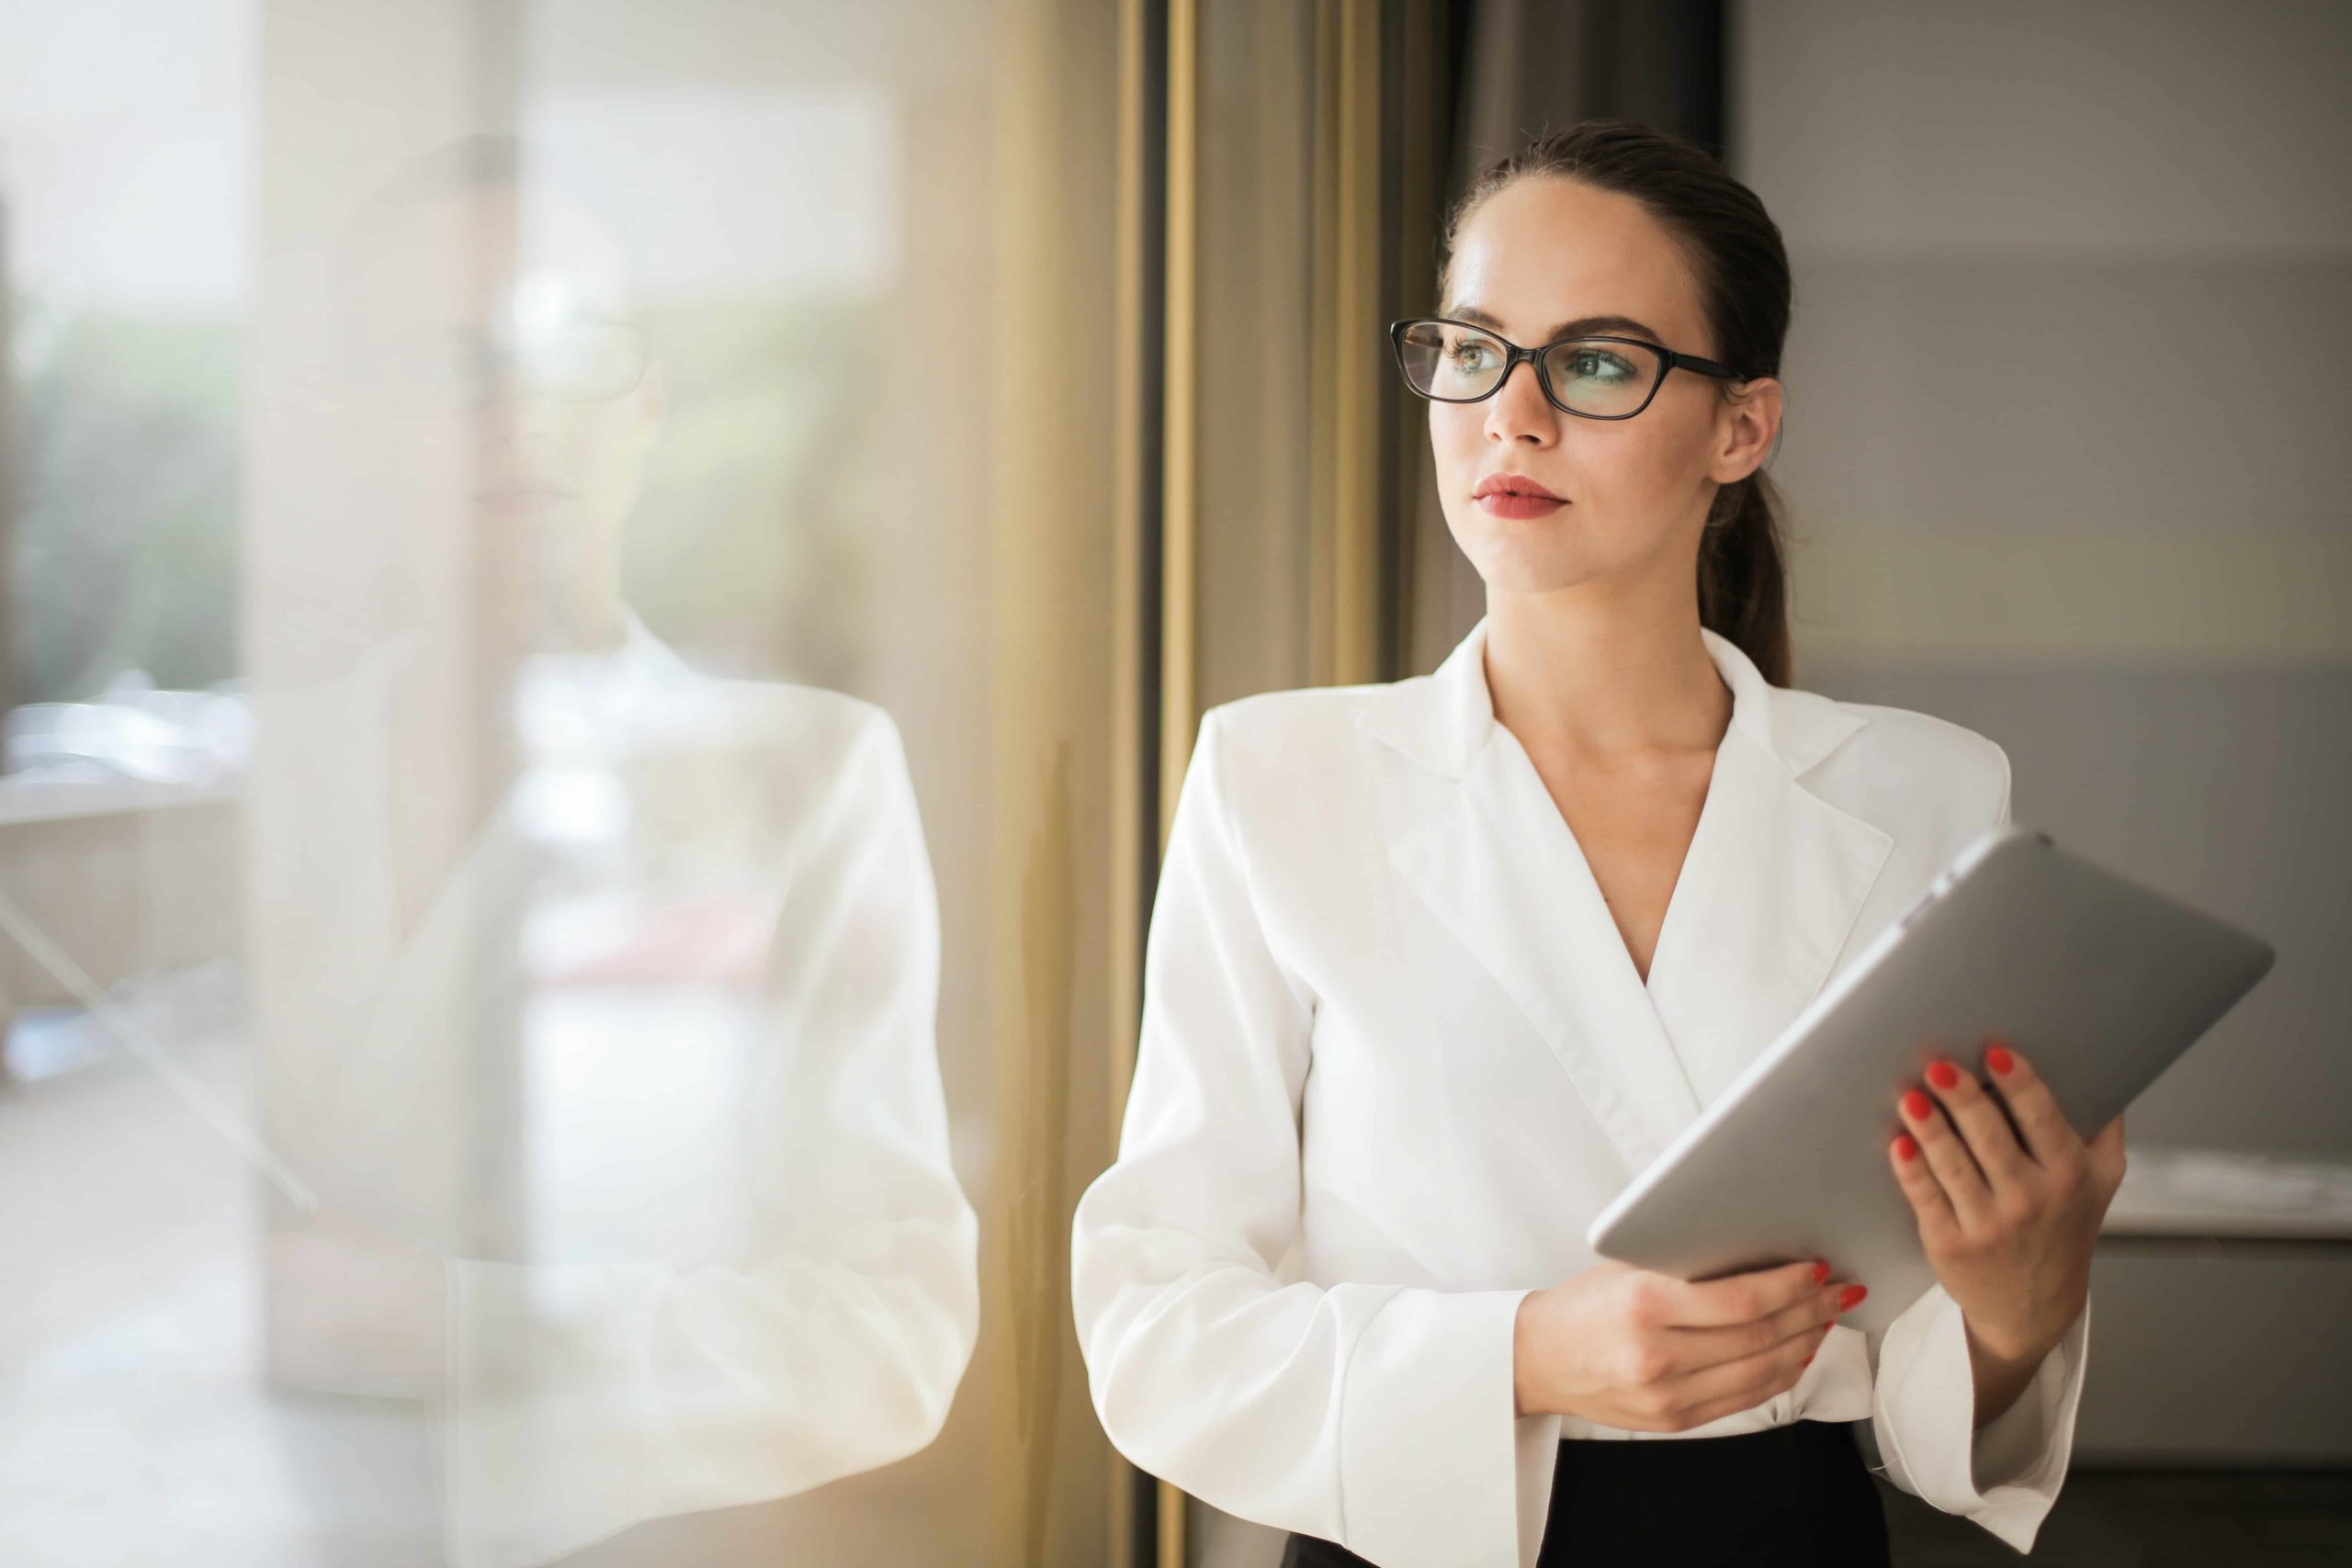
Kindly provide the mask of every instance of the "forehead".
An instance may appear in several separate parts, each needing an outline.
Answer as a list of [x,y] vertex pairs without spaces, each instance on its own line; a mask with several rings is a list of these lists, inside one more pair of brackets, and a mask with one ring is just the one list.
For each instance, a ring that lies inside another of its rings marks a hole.
[[605,223],[557,188],[508,183],[458,184],[406,197],[367,212],[357,253],[338,275],[353,306],[392,318],[469,318],[510,308],[520,292],[544,297],[559,286],[565,298],[606,317],[634,314],[634,290],[628,254]]
[[1477,206],[1461,227],[1448,270],[1444,314],[1470,307],[1500,322],[1503,334],[1523,343],[1540,343],[1562,322],[1601,314],[1628,316],[1655,329],[1668,345],[1703,354],[1707,333],[1689,262],[1666,228],[1630,197],[1555,177],[1523,177]]

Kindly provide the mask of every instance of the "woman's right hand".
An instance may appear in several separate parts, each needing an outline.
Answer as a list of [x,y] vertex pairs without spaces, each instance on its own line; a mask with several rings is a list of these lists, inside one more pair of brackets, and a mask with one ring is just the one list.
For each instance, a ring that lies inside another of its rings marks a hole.
[[1607,1259],[1558,1285],[1532,1292],[1521,1301],[1515,1329],[1514,1377],[1518,1416],[1561,1413],[1620,1429],[1680,1432],[1756,1405],[1794,1386],[1838,1317],[1863,1299],[1864,1288],[1828,1280],[1826,1267],[1810,1260],[1695,1283]]

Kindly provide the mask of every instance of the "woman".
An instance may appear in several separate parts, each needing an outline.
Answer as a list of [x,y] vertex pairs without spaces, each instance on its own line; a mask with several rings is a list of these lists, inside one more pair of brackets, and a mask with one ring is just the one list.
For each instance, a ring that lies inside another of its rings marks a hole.
[[2120,1118],[2086,1146],[2016,1051],[1958,1048],[1888,1106],[1888,1176],[1911,1199],[1939,1283],[1878,1336],[1837,1323],[1868,1288],[1812,1259],[1697,1285],[1596,1259],[1580,1243],[1589,1223],[1972,838],[2009,818],[2007,756],[1976,733],[1923,715],[1790,690],[1782,574],[1763,464],[1779,430],[1790,280],[1779,232],[1754,196],[1699,149],[1626,122],[1589,122],[1533,145],[1481,177],[1450,223],[1441,321],[1397,325],[1399,365],[1430,405],[1437,482],[1452,533],[1487,581],[1487,615],[1434,674],[1386,684],[1260,694],[1208,712],[1180,796],[1149,939],[1140,1052],[1118,1160],[1083,1196],[1074,1222],[1074,1304],[1098,1415],[1125,1455],[1222,1509],[1292,1531],[1285,1562],[1465,1568],[1615,1562],[1883,1562],[1886,1531],[1853,1428],[1869,1420],[1894,1483],[2027,1550],[2064,1477],[2085,1365],[2091,1244],[2123,1164]]

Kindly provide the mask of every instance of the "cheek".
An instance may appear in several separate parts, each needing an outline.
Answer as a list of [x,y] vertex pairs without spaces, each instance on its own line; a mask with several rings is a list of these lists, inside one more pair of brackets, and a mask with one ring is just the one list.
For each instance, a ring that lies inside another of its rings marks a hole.
[[1622,429],[1610,431],[1605,439],[1595,440],[1588,464],[1596,482],[1611,493],[1630,500],[1655,497],[1665,486],[1667,480],[1683,466],[1671,443],[1660,442],[1656,430],[1639,431]]
[[553,431],[555,447],[569,463],[578,467],[593,460],[613,440],[613,403],[582,403],[563,406],[557,414]]
[[1433,402],[1430,406],[1430,429],[1433,479],[1449,527],[1461,541],[1463,527],[1475,508],[1467,497],[1487,458],[1481,422],[1473,413],[1484,405],[1453,405]]
[[1442,493],[1450,498],[1456,490],[1465,491],[1473,484],[1485,458],[1483,404],[1451,404],[1432,401],[1430,406],[1430,429],[1435,477]]
[[1621,425],[1594,425],[1575,454],[1572,468],[1582,494],[1599,512],[1657,519],[1679,513],[1703,477],[1703,437],[1695,438],[1663,419],[1645,424],[1652,410]]
[[1708,388],[1677,389],[1682,395],[1669,402],[1663,391],[1651,409],[1629,423],[1642,428],[1627,431],[1626,454],[1628,470],[1658,490],[1702,483],[1714,438],[1713,394]]

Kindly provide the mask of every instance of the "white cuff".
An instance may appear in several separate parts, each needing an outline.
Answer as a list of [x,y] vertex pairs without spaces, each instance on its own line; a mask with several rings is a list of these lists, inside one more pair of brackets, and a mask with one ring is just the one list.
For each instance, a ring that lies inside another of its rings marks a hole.
[[[1407,1289],[1396,1292],[1367,1324],[1350,1355],[1339,1400],[1341,1546],[1386,1568],[1516,1568],[1533,1560],[1549,1499],[1522,1495],[1522,1457],[1548,1454],[1557,1443],[1557,1417],[1516,1417],[1514,1365],[1516,1318],[1526,1290],[1465,1292]],[[1542,1491],[1549,1492],[1550,1464],[1541,1465]]]
[[2022,1553],[2030,1551],[2041,1522],[2054,1503],[2068,1467],[2086,1355],[2089,1303],[2043,1361],[2015,1404],[1981,1431],[1974,1429],[1974,1382],[1961,1308],[1939,1285],[1930,1289],[1889,1327],[1882,1348],[1874,1394],[1874,1430],[1892,1483],[1945,1512],[1970,1518]]

